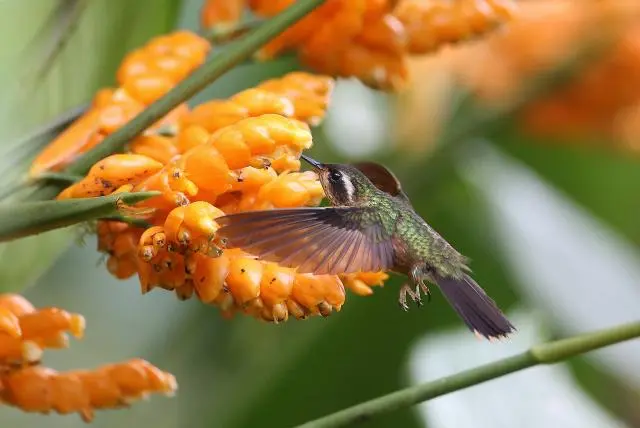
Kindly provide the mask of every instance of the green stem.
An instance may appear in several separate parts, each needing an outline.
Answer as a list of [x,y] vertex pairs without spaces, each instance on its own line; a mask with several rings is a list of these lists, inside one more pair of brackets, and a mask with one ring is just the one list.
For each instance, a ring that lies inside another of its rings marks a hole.
[[75,183],[76,182],[82,180],[85,176],[64,173],[50,172],[43,172],[32,178],[30,182],[47,181],[57,181],[62,183],[66,185]]
[[111,216],[119,215],[121,204],[130,205],[159,195],[161,192],[149,191],[151,192],[115,193],[108,196],[61,200],[21,202],[21,203],[0,205],[0,242],[5,242],[42,233],[83,222]]
[[326,0],[299,0],[281,13],[262,25],[219,55],[215,55],[160,99],[153,103],[124,126],[108,136],[102,143],[86,153],[65,172],[84,175],[90,167],[101,159],[122,149],[128,142],[182,103],[195,95],[235,66],[249,57],[260,48],[323,3]]
[[222,25],[211,28],[202,32],[202,36],[211,42],[214,46],[231,42],[255,29],[264,22],[262,19],[256,19],[251,21],[230,25]]
[[135,227],[146,229],[152,227],[153,225],[145,220],[127,216],[119,215],[112,215],[110,216],[101,217],[100,220],[118,221],[119,222],[126,223]]
[[631,323],[534,346],[529,351],[423,384],[405,389],[365,402],[299,426],[299,428],[327,428],[342,427],[367,421],[377,416],[388,413],[456,391],[494,379],[511,373],[539,365],[553,364],[572,357],[614,344],[640,337],[640,320]]

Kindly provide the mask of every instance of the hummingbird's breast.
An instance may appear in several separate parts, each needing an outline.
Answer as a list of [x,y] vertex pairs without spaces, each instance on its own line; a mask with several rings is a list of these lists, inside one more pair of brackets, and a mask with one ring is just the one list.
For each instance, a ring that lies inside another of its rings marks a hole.
[[395,229],[392,240],[394,249],[394,263],[398,272],[402,273],[406,273],[410,270],[411,266],[420,261],[424,258],[425,249],[428,245],[428,237],[422,224],[414,219],[412,213],[408,212],[401,212],[396,221]]
[[392,270],[397,273],[408,275],[412,265],[415,263],[415,258],[411,256],[411,252],[406,242],[398,236],[394,236],[392,239],[392,243],[394,250],[394,265]]
[[465,258],[459,253],[442,237],[434,230],[415,212],[403,212],[398,218],[393,239],[394,251],[394,262],[397,266],[393,269],[398,272],[406,274],[415,264],[425,264],[430,268],[447,275],[452,274],[464,268]]

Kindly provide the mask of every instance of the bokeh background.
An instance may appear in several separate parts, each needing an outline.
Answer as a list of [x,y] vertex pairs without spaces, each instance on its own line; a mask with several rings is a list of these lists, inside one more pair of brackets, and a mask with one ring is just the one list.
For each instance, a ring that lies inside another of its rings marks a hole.
[[[436,291],[432,303],[405,313],[397,307],[397,292],[403,278],[393,277],[370,297],[348,296],[342,311],[329,317],[271,325],[241,316],[225,321],[217,310],[196,300],[181,302],[161,289],[141,297],[136,279],[121,282],[108,275],[91,235],[81,242],[79,229],[64,230],[0,246],[0,290],[21,290],[37,306],[55,305],[86,316],[87,337],[66,351],[46,353],[46,365],[63,370],[140,357],[176,375],[181,389],[175,398],[154,397],[127,410],[99,412],[93,426],[216,427],[288,427],[401,388],[520,352],[533,343],[638,319],[640,315],[640,98],[640,15],[632,2],[586,2],[521,0],[523,18],[487,40],[412,60],[413,84],[401,95],[378,93],[349,78],[339,80],[326,121],[314,131],[314,156],[325,161],[372,159],[384,162],[396,172],[421,215],[471,260],[476,278],[515,321],[520,332],[508,341],[491,344],[473,338]],[[36,140],[24,140],[42,125],[71,108],[89,101],[97,89],[113,83],[115,70],[125,53],[157,35],[178,27],[197,29],[201,0],[17,0],[0,2],[0,169],[4,180],[23,172]],[[558,426],[587,428],[640,427],[640,341],[632,341],[551,367],[535,368],[373,420],[367,427],[481,428]],[[288,56],[270,63],[242,65],[216,82],[192,102],[225,96],[301,66]],[[0,427],[83,426],[78,416],[40,416],[0,406]]]

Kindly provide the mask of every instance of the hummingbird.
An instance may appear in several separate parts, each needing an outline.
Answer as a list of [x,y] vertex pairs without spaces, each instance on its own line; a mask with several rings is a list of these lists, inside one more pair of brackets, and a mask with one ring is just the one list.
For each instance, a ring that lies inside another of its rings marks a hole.
[[227,215],[216,219],[220,226],[218,233],[227,248],[240,248],[260,259],[275,262],[282,266],[294,268],[300,273],[327,274],[342,274],[358,272],[389,271],[408,276],[408,282],[401,287],[398,301],[403,310],[408,310],[407,295],[417,304],[422,305],[421,291],[430,301],[431,295],[427,282],[437,285],[448,302],[471,331],[488,339],[503,338],[516,329],[481,287],[471,278],[466,258],[433,229],[415,210],[396,176],[383,165],[371,162],[348,164],[336,164],[322,163],[303,154],[301,158],[312,166],[317,174],[331,207],[281,209],[252,211]]

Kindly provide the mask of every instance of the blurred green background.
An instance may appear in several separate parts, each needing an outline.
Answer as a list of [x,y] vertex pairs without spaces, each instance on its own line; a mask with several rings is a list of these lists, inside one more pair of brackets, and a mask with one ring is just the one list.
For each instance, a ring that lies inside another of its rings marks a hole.
[[[477,280],[515,320],[520,333],[510,341],[493,345],[473,339],[437,292],[431,304],[404,312],[397,307],[397,293],[403,279],[394,277],[367,299],[350,294],[342,311],[330,317],[272,325],[241,316],[223,321],[217,309],[194,300],[183,302],[160,290],[141,297],[137,280],[117,281],[106,272],[92,236],[77,245],[78,230],[61,231],[0,246],[0,290],[21,290],[37,306],[57,306],[86,316],[87,337],[64,351],[47,352],[44,363],[56,369],[88,368],[139,356],[176,375],[180,388],[176,398],[154,397],[127,410],[98,412],[94,427],[128,426],[184,427],[288,427],[395,390],[522,351],[535,342],[637,319],[640,314],[640,163],[631,157],[576,145],[544,145],[509,126],[476,130],[459,151],[420,155],[396,149],[393,96],[374,92],[352,79],[339,81],[327,119],[314,133],[313,156],[328,161],[372,158],[386,162],[399,176],[420,213],[458,249],[470,257]],[[11,177],[21,159],[16,141],[68,109],[89,101],[96,89],[113,83],[115,70],[125,53],[154,36],[178,27],[196,29],[201,0],[12,0],[0,2],[0,111],[3,177]],[[633,341],[551,368],[534,369],[368,422],[366,427],[585,427],[640,427],[640,343]],[[299,67],[295,59],[281,59],[272,63],[243,65],[224,76],[193,101],[225,97],[261,81]],[[0,427],[83,426],[79,417],[25,414],[12,408],[0,407]],[[453,116],[449,125],[455,129],[460,116]]]

